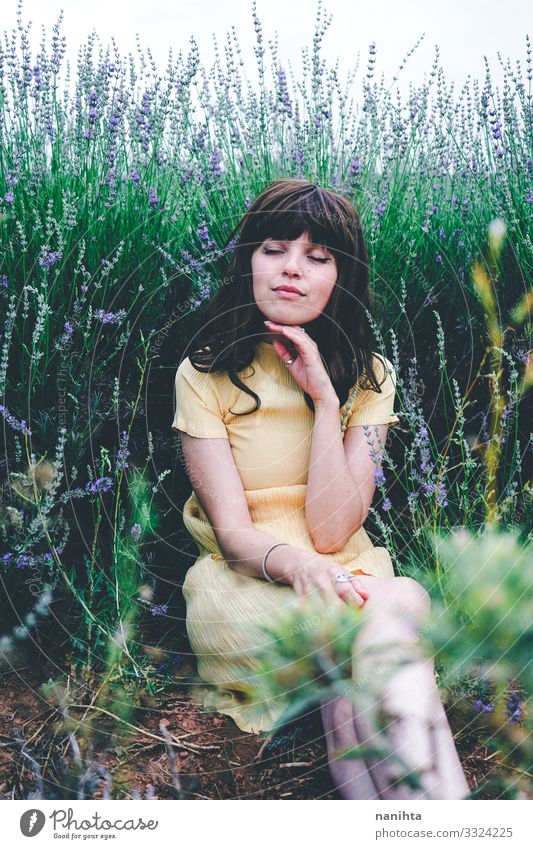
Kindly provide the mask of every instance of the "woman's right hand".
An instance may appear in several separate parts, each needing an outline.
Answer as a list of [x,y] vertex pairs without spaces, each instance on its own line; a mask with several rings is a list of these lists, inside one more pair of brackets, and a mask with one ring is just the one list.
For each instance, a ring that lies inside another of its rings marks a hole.
[[359,585],[356,576],[352,580],[344,582],[337,582],[334,577],[340,572],[350,573],[341,566],[318,553],[305,552],[300,563],[291,574],[291,584],[298,597],[303,597],[319,591],[327,602],[341,606],[345,603],[351,603],[358,607],[362,607],[368,597],[368,592]]

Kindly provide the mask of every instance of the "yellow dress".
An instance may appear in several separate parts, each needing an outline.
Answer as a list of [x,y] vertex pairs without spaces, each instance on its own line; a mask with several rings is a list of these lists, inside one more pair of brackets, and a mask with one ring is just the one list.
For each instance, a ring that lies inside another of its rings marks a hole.
[[[238,375],[261,399],[261,408],[247,416],[234,415],[253,408],[254,399],[232,384],[227,374],[200,373],[186,357],[178,368],[175,381],[176,397],[172,428],[200,438],[228,438],[244,489],[253,526],[277,540],[308,551],[314,548],[304,516],[307,475],[314,416],[305,403],[303,392],[270,343],[259,343],[252,364]],[[254,659],[250,652],[266,643],[261,627],[269,624],[275,611],[296,598],[292,587],[272,584],[258,578],[241,575],[226,563],[205,513],[193,492],[183,507],[183,523],[198,545],[199,557],[186,574],[183,589],[187,607],[186,625],[189,641],[196,656],[199,675],[209,686],[197,691],[205,707],[231,716],[241,730],[255,733],[270,730],[286,706],[282,701],[254,703],[246,699],[247,681],[254,673]],[[375,371],[380,384],[385,362],[387,375],[379,393],[359,389],[349,413],[341,406],[339,426],[396,424],[399,420],[393,411],[395,392],[395,373],[389,360],[374,355]],[[360,569],[379,577],[393,577],[394,571],[388,550],[373,546],[364,528],[357,530],[341,551],[324,555],[345,568]]]

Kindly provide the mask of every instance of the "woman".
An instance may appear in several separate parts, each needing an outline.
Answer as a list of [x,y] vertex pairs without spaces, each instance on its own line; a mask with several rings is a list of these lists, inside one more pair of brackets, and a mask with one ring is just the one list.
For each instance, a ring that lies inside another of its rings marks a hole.
[[356,646],[382,647],[379,661],[386,661],[391,642],[403,643],[403,664],[383,686],[381,706],[394,718],[386,732],[388,742],[408,770],[418,774],[424,791],[409,790],[398,779],[398,758],[339,760],[335,755],[342,747],[380,742],[362,711],[356,712],[349,698],[337,698],[321,706],[332,776],[343,798],[463,798],[468,790],[434,679],[432,663],[421,655],[417,633],[428,614],[428,593],[411,578],[395,577],[388,550],[373,546],[363,527],[374,493],[375,452],[369,446],[362,425],[368,425],[383,445],[389,426],[400,421],[393,411],[395,385],[390,361],[373,354],[368,317],[371,308],[367,256],[358,216],[348,200],[304,180],[274,180],[256,199],[233,232],[239,236],[226,278],[210,302],[200,335],[176,372],[176,412],[172,427],[180,433],[185,463],[194,490],[184,507],[184,523],[199,547],[199,557],[186,576],[183,589],[187,605],[187,629],[201,678],[211,685],[203,704],[231,716],[243,731],[269,731],[286,705],[246,700],[247,682],[254,673],[254,652],[266,643],[263,628],[279,608],[298,597],[318,591],[329,603],[364,605],[367,615]]

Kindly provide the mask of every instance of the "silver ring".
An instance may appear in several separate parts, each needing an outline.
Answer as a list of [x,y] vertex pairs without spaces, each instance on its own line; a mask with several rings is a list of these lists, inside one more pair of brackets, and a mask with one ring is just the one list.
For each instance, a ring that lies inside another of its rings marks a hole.
[[340,572],[336,574],[335,578],[335,582],[340,583],[342,583],[347,582],[351,580],[351,576],[344,572]]
[[306,333],[305,329],[302,327],[300,329],[302,333]]
[[289,366],[292,365],[294,361],[295,360],[291,358],[285,361],[284,362],[287,367],[291,367]]

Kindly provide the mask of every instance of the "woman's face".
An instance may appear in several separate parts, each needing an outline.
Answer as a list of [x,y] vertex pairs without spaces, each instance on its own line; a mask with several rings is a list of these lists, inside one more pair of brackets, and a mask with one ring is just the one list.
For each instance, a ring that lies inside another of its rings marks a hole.
[[[305,231],[299,238],[291,241],[266,240],[253,252],[251,262],[253,281],[253,294],[259,310],[267,319],[281,324],[300,325],[313,321],[321,314],[326,306],[337,279],[337,268],[335,258],[324,248],[314,245],[309,240],[309,234]],[[295,292],[289,292],[286,287],[292,288]]]

